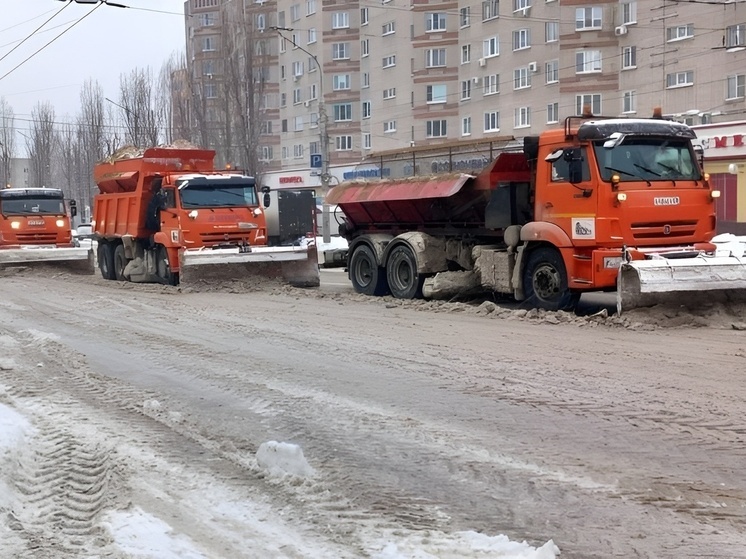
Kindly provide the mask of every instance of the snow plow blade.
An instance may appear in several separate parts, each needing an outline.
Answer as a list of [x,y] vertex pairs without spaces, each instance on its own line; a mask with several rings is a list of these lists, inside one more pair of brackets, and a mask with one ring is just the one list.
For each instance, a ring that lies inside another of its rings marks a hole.
[[250,252],[239,252],[238,248],[185,250],[181,255],[179,277],[179,284],[183,287],[194,287],[200,285],[214,285],[223,282],[250,282],[264,278],[282,281],[297,287],[319,287],[320,279],[317,250],[315,244],[305,246],[254,247]]
[[95,273],[94,255],[91,249],[75,247],[64,248],[52,247],[22,247],[24,248],[4,249],[0,250],[0,269],[45,268],[51,270],[58,270],[76,274],[91,275]]
[[689,258],[657,258],[626,262],[620,266],[617,284],[617,311],[619,315],[634,308],[665,304],[682,305],[693,308],[717,302],[740,302],[746,300],[746,258],[733,256],[709,256],[701,255]]

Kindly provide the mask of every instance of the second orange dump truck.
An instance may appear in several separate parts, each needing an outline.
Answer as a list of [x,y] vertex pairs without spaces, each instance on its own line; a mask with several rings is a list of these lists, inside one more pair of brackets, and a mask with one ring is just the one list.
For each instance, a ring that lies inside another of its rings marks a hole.
[[215,152],[211,150],[155,147],[132,153],[122,152],[94,166],[94,178],[100,192],[94,199],[94,224],[99,269],[105,279],[182,284],[198,281],[243,280],[255,275],[277,277],[297,286],[319,286],[319,274],[316,248],[312,241],[287,246],[269,246],[265,210],[254,178],[241,173],[216,170],[213,165]]

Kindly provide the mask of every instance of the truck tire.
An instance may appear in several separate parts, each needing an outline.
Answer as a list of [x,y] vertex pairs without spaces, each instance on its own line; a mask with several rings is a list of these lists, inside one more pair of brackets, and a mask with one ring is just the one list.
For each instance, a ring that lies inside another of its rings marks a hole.
[[389,289],[386,283],[386,277],[385,270],[378,265],[374,252],[368,245],[363,244],[356,246],[350,259],[349,268],[349,274],[352,285],[356,292],[371,296],[378,296],[385,295]]
[[168,255],[166,247],[162,245],[158,245],[156,248],[156,272],[162,283],[169,285],[177,285],[178,281],[178,275],[172,272],[168,259]]
[[112,247],[108,242],[101,242],[98,247],[98,262],[100,271],[103,278],[107,280],[113,280],[117,278],[114,271],[114,259]]
[[114,275],[116,280],[121,281],[128,281],[124,274],[124,270],[128,262],[128,260],[125,255],[125,252],[123,244],[119,243],[114,250],[113,255],[113,269]]
[[532,307],[553,311],[573,311],[581,295],[569,291],[567,273],[562,257],[556,249],[547,247],[541,247],[529,252],[523,272],[523,284],[526,301]]
[[386,264],[386,275],[388,284],[392,295],[397,298],[404,299],[409,299],[422,298],[422,287],[426,276],[418,274],[416,257],[409,246],[402,244],[395,247],[389,254]]

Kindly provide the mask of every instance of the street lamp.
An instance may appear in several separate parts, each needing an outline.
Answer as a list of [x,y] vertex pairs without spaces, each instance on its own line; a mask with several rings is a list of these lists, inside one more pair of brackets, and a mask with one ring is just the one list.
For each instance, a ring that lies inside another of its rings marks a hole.
[[331,184],[331,176],[329,172],[329,165],[330,149],[328,131],[328,116],[325,105],[324,86],[324,76],[322,67],[317,57],[291,39],[284,36],[280,31],[292,31],[292,28],[282,28],[274,26],[269,28],[276,31],[283,39],[287,40],[294,46],[310,56],[315,62],[319,70],[320,75],[319,98],[319,126],[320,130],[322,151],[321,172],[320,178],[322,187],[323,198],[322,207],[322,217],[323,243],[331,243],[331,238],[330,207],[327,201],[327,197]]

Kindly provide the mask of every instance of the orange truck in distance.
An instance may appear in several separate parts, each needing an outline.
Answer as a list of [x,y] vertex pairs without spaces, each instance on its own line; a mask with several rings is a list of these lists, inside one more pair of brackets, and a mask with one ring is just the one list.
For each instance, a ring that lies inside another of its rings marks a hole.
[[[100,191],[94,198],[94,235],[98,243],[98,265],[104,279],[140,282],[158,282],[172,285],[203,281],[242,280],[256,275],[279,278],[297,286],[319,286],[319,274],[316,249],[313,243],[291,246],[269,246],[265,213],[254,178],[241,173],[216,170],[213,164],[215,152],[211,150],[154,146],[143,151],[127,147],[94,167],[94,179]],[[265,208],[270,197],[264,192]]]
[[67,271],[88,274],[94,274],[93,252],[88,249],[77,247],[73,244],[70,219],[76,215],[76,207],[74,199],[66,202],[62,190],[55,188],[7,188],[0,191],[0,267],[28,267],[40,265],[47,265]]
[[[688,126],[655,116],[646,120],[587,116],[567,118],[563,127],[523,139],[523,150],[506,148],[473,175],[454,172],[372,181],[351,181],[332,188],[326,202],[339,205],[346,219],[339,231],[349,241],[348,272],[355,291],[371,295],[389,294],[399,298],[444,298],[480,290],[510,295],[532,307],[554,310],[572,310],[583,292],[616,290],[618,311],[672,299],[692,301],[699,293],[711,299],[716,292],[742,296],[746,287],[746,265],[743,242],[716,235],[715,200],[719,195],[700,166],[693,143],[697,136]],[[372,158],[382,176],[401,160],[410,160],[409,171],[426,158],[424,152],[390,154]],[[448,153],[441,160],[456,161],[463,155]]]

